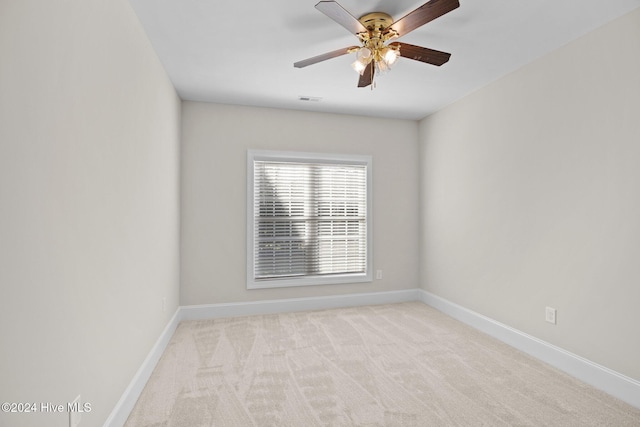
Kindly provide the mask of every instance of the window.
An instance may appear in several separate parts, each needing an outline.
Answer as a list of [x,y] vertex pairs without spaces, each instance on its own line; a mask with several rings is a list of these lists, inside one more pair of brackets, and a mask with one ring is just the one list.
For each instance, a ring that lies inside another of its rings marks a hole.
[[247,158],[248,177],[247,208],[247,289],[371,281],[371,199],[370,194],[371,156],[335,155],[249,150]]

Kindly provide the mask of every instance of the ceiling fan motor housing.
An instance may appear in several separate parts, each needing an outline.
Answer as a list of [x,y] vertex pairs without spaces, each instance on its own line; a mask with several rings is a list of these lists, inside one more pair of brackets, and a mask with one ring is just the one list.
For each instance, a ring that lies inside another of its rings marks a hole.
[[376,60],[379,60],[380,52],[384,47],[384,43],[398,35],[393,29],[389,28],[394,22],[392,17],[388,14],[381,12],[373,12],[362,16],[359,21],[367,30],[367,32],[363,32],[358,34],[363,46],[371,50],[374,55]]
[[359,22],[366,28],[370,31],[381,31],[387,28],[393,24],[393,18],[389,15],[385,13],[381,12],[374,12],[364,15],[359,18]]

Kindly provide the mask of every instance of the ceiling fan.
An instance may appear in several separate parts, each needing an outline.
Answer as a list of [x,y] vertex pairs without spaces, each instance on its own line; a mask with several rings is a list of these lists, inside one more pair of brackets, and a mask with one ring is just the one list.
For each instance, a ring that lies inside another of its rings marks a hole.
[[374,12],[366,14],[357,19],[335,1],[321,1],[314,7],[357,36],[360,41],[361,46],[352,46],[323,54],[294,63],[294,67],[301,68],[320,62],[350,53],[356,53],[356,61],[351,65],[360,75],[357,87],[375,86],[374,81],[375,72],[385,72],[395,63],[399,56],[439,66],[447,62],[452,54],[409,44],[389,41],[405,35],[425,24],[459,7],[459,0],[431,0],[396,21],[388,14],[381,12]]

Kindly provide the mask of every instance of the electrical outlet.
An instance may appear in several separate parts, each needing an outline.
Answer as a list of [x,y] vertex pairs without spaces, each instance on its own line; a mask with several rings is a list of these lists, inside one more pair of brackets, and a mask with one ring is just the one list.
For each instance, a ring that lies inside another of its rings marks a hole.
[[376,270],[376,278],[377,280],[381,280],[383,277],[383,271],[381,270]]
[[546,307],[545,318],[546,321],[555,325],[556,323],[556,316],[557,312],[556,308]]

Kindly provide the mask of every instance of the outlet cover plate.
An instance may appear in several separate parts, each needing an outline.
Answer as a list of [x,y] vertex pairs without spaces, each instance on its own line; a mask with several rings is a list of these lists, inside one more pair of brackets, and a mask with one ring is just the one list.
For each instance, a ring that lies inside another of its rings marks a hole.
[[546,307],[545,316],[545,320],[550,323],[555,325],[556,323],[556,309],[551,307]]

